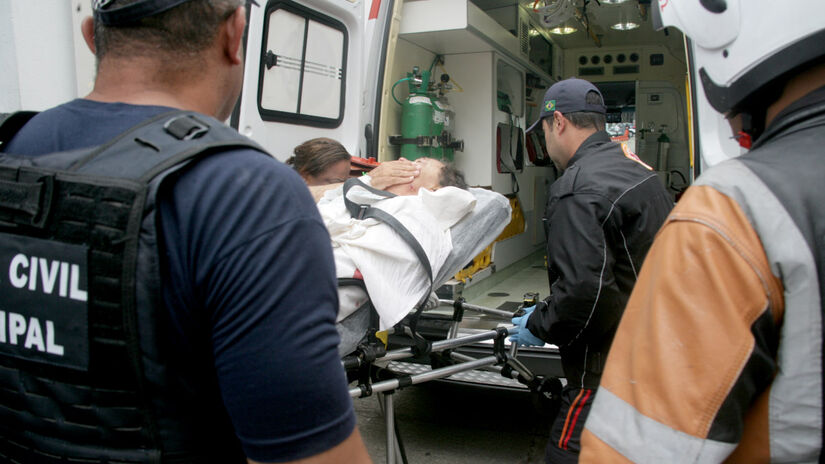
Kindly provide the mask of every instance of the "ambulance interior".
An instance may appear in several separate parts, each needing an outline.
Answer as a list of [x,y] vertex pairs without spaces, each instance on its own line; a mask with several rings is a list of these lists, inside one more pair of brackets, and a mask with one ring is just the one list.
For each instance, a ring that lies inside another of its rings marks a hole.
[[[489,189],[508,198],[512,211],[511,219],[497,239],[437,291],[447,301],[463,297],[468,303],[498,310],[498,314],[466,312],[458,328],[463,333],[486,330],[509,321],[504,315],[519,309],[527,294],[544,298],[549,290],[544,253],[543,215],[548,189],[558,175],[546,152],[542,134],[523,134],[537,117],[545,90],[553,83],[572,76],[587,79],[599,86],[608,108],[607,129],[613,139],[659,174],[661,181],[676,201],[702,167],[692,112],[709,113],[700,90],[689,85],[689,54],[682,34],[675,29],[653,30],[650,0],[402,0],[373,2],[366,28],[352,8],[327,0],[272,1],[268,1],[250,21],[246,78],[237,124],[240,131],[266,146],[278,159],[288,158],[291,148],[312,137],[325,136],[339,139],[353,155],[382,161],[423,156],[447,159],[463,171],[470,186]],[[561,375],[555,346],[524,349],[520,355],[529,367],[548,375]],[[484,343],[460,349],[476,357],[485,351]],[[729,138],[719,121],[709,119],[723,142]],[[433,338],[441,337],[446,329],[435,322]],[[449,306],[430,312],[450,314]],[[288,61],[286,56],[304,57]]]
[[[657,172],[675,200],[694,177],[694,163],[691,157],[686,54],[682,35],[677,31],[653,31],[648,1],[555,1],[513,0],[431,1],[425,0],[404,2],[395,50],[388,53],[384,89],[417,69],[433,69],[432,81],[446,82],[441,99],[449,109],[451,140],[463,140],[463,151],[455,150],[453,160],[466,174],[469,185],[488,186],[510,198],[513,209],[512,221],[488,252],[457,276],[453,283],[440,289],[446,297],[462,296],[471,304],[512,311],[522,304],[525,293],[546,297],[549,289],[545,264],[543,214],[548,188],[558,175],[544,148],[543,134],[524,135],[524,131],[537,117],[546,87],[569,76],[592,80],[603,93],[608,110],[607,129],[611,136]],[[558,364],[550,361],[556,348],[547,344],[541,349],[521,349],[519,355],[528,366],[540,372],[561,375]],[[379,141],[401,132],[402,106],[391,99],[383,99]],[[501,321],[496,316],[465,313],[461,333],[487,329]],[[393,159],[400,155],[397,145],[381,144],[378,148],[378,159]],[[403,102],[409,86],[397,85],[394,97]]]

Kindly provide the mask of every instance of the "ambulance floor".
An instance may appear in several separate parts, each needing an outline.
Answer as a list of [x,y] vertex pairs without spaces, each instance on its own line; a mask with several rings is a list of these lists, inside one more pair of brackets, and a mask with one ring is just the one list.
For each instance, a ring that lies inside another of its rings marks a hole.
[[469,282],[463,291],[462,296],[470,303],[487,307],[496,308],[508,302],[516,302],[520,304],[525,293],[531,292],[538,293],[540,298],[546,297],[549,291],[546,268],[544,262],[544,250],[542,249],[531,254],[507,268],[494,273],[477,283]]

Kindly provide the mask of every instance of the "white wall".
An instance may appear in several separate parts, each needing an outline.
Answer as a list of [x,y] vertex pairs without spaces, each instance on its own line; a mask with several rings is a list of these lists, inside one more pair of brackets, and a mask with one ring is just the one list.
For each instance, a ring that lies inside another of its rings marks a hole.
[[71,99],[77,96],[77,80],[75,72],[75,56],[73,30],[72,3],[65,0],[29,0],[25,1],[0,1],[0,61],[3,71],[0,75],[0,112],[9,112],[22,109],[33,110],[42,110]]
[[[456,113],[454,137],[464,140],[465,148],[463,152],[456,152],[455,161],[458,168],[465,172],[469,185],[488,186],[501,193],[507,194],[513,192],[512,178],[510,174],[498,173],[495,152],[497,123],[510,123],[509,115],[497,109],[496,91],[500,88],[511,94],[513,99],[519,99],[512,106],[516,113],[513,123],[523,130],[532,122],[525,118],[523,68],[517,63],[494,52],[451,54],[445,56],[445,65],[450,74],[462,87],[464,92],[449,93],[449,99]],[[525,167],[516,176],[518,183],[518,197],[525,220],[525,232],[497,243],[494,252],[494,261],[499,270],[522,259],[544,243],[544,234],[542,222],[547,188],[554,178],[553,168],[529,165],[525,148]]]

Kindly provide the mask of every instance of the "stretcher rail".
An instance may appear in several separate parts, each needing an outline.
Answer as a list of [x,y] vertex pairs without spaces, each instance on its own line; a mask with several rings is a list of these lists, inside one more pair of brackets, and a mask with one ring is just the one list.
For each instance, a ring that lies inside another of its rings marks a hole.
[[[487,314],[499,316],[508,320],[514,317],[514,312],[484,307],[463,302],[461,304],[464,309],[468,309],[473,311],[482,313]],[[439,303],[442,305],[452,306],[454,304],[454,300],[443,299],[439,299]]]
[[[433,342],[431,349],[432,352],[437,352],[462,346],[473,343],[497,338],[499,335],[499,330],[495,329],[486,332]],[[414,348],[410,347],[389,351],[385,356],[380,358],[381,360],[394,361],[415,356]],[[513,335],[516,326],[502,327],[507,330],[507,335]]]

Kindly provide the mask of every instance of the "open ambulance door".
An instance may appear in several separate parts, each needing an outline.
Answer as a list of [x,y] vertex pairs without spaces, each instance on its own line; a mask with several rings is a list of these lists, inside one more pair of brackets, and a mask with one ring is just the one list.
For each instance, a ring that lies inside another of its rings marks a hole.
[[370,56],[368,42],[382,32],[375,26],[381,14],[393,1],[365,0],[267,0],[258,7],[251,7],[248,29],[244,84],[235,122],[239,131],[261,144],[276,158],[283,161],[290,157],[294,147],[309,139],[327,137],[340,141],[352,155],[362,156],[364,125],[361,118],[372,117],[365,109],[374,98],[368,95],[375,87],[376,76],[366,71],[375,65],[368,62]]

